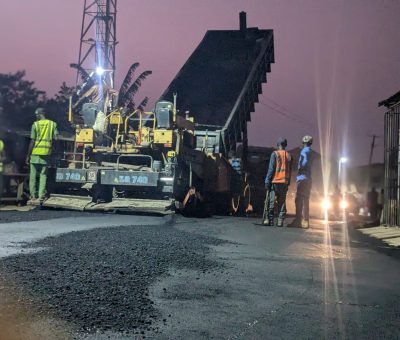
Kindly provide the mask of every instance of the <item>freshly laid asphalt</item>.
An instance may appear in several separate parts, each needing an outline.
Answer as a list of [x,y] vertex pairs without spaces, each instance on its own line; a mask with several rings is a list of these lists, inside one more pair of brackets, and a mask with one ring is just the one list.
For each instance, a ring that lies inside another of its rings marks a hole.
[[[0,328],[4,323],[9,328],[1,339],[19,339],[17,329],[26,328],[32,339],[139,339],[143,338],[168,339],[398,339],[400,326],[400,274],[398,257],[390,256],[372,244],[350,225],[340,222],[326,224],[316,219],[308,230],[286,228],[262,227],[254,218],[217,217],[202,219],[188,219],[180,216],[172,217],[84,214],[73,215],[60,211],[47,214],[34,212],[20,213],[0,225],[0,297],[8,297],[0,306]],[[5,314],[10,315],[10,310],[15,316],[14,322],[1,323]],[[31,221],[32,214],[45,220]],[[0,220],[6,216],[0,211]]]

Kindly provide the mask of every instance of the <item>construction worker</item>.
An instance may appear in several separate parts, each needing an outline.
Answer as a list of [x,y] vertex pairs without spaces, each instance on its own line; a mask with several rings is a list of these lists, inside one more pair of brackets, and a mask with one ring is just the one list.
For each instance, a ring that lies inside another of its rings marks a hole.
[[3,140],[0,139],[0,206],[3,192],[3,177],[4,167],[3,162],[5,159],[4,144]]
[[53,145],[53,141],[57,139],[58,135],[57,127],[56,123],[50,120],[45,118],[45,112],[43,108],[37,108],[35,112],[36,118],[37,120],[33,123],[31,131],[31,141],[29,147],[26,163],[30,165],[30,175],[29,184],[31,204],[37,203],[42,204],[45,198],[45,193],[47,177],[47,170]]
[[311,174],[312,172],[312,152],[311,147],[313,140],[312,136],[307,135],[302,138],[302,142],[303,146],[301,150],[298,165],[298,173],[296,179],[297,185],[297,189],[295,201],[296,209],[296,215],[295,220],[288,226],[292,227],[309,228],[309,202],[311,190],[312,182]]
[[370,214],[371,220],[375,222],[378,218],[378,210],[379,212],[378,205],[378,201],[379,195],[375,188],[376,187],[372,187],[371,191],[367,193],[367,200],[368,210]]
[[263,225],[274,226],[274,221],[275,199],[277,202],[277,209],[279,213],[277,225],[278,227],[282,227],[286,214],[286,197],[289,184],[290,186],[291,166],[292,156],[285,150],[287,146],[287,140],[282,137],[278,139],[277,144],[278,149],[272,153],[269,164],[268,172],[265,181],[265,186],[267,193],[264,215]]

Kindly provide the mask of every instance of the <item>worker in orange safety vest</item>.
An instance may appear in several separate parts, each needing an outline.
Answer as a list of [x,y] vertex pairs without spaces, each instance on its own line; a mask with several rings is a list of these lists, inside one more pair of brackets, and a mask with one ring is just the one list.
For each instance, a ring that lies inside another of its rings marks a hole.
[[278,227],[282,227],[283,225],[286,214],[286,196],[290,182],[292,158],[290,154],[286,151],[287,143],[286,138],[280,137],[277,142],[278,149],[271,154],[268,171],[265,180],[265,187],[267,192],[264,210],[263,225],[275,226],[274,220],[275,202],[277,202],[277,209],[279,213],[277,224]]

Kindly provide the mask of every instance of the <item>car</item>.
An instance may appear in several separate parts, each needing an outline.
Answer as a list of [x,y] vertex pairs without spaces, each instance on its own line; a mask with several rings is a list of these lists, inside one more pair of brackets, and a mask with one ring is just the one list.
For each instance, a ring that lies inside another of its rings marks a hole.
[[360,206],[357,199],[353,194],[349,193],[341,194],[336,193],[325,196],[321,201],[321,213],[323,216],[323,218],[327,218],[331,220],[340,220],[344,218],[344,217],[348,218],[351,216],[356,216],[359,214]]

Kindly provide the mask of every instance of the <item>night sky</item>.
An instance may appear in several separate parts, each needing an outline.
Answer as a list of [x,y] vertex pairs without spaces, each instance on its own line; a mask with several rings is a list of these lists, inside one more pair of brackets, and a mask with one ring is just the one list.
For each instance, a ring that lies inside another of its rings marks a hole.
[[[280,135],[288,137],[289,148],[298,146],[302,135],[308,133],[316,137],[315,148],[319,150],[328,144],[333,158],[345,153],[354,165],[367,164],[372,133],[383,137],[383,109],[378,107],[378,102],[400,90],[400,1],[390,0],[196,0],[118,0],[117,32],[119,43],[117,47],[117,88],[131,63],[138,61],[142,64],[140,70],[150,69],[154,72],[143,85],[139,97],[150,96],[153,104],[170,82],[209,29],[237,29],[239,25],[238,13],[243,10],[247,12],[247,25],[275,30],[275,63],[265,85],[250,126],[250,145],[272,146]],[[76,74],[68,65],[72,62],[77,62],[83,6],[83,0],[0,0],[0,39],[1,43],[0,72],[5,73],[25,69],[29,80],[35,81],[36,86],[52,96],[64,80],[73,86]],[[378,138],[374,161],[383,161],[383,138]]]

